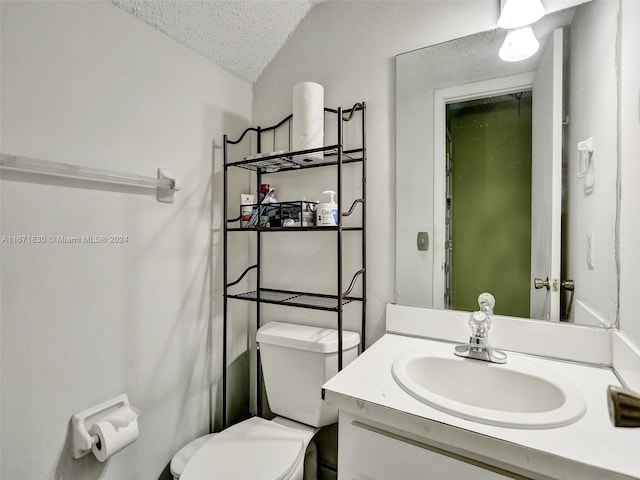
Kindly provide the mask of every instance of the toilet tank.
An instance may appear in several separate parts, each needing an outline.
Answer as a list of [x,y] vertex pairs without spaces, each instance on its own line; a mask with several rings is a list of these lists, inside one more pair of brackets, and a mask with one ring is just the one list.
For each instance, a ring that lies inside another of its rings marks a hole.
[[[311,426],[318,427],[337,422],[338,414],[336,409],[328,405],[321,397],[322,385],[338,372],[338,330],[277,322],[270,322],[258,330],[256,339],[260,346],[260,353],[265,387],[270,408],[273,413]],[[343,368],[357,357],[360,337],[357,332],[343,331]]]

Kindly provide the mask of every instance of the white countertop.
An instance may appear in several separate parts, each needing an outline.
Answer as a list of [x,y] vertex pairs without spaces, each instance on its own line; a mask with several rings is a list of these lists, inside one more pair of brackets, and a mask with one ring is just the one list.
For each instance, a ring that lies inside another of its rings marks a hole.
[[[531,358],[539,365],[571,380],[583,393],[587,402],[587,411],[581,419],[570,425],[553,429],[524,430],[486,425],[458,418],[426,405],[402,390],[392,378],[391,365],[402,352],[443,342],[388,333],[341,372],[324,385],[325,399],[342,410],[403,431],[455,452],[534,478],[591,479],[595,480],[640,478],[640,429],[614,428],[609,420],[606,389],[609,384],[620,385],[611,369],[542,358]],[[520,354],[507,352],[511,356]]]

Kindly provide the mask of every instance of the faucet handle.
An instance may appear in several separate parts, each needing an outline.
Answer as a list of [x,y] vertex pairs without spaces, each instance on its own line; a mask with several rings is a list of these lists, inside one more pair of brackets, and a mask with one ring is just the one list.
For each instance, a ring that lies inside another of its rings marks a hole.
[[495,298],[492,294],[487,292],[482,292],[478,297],[478,304],[481,310],[487,314],[493,314],[493,310],[495,306]]
[[489,316],[485,312],[481,311],[476,311],[471,313],[469,321],[469,327],[471,328],[473,337],[483,338],[487,338],[491,322]]

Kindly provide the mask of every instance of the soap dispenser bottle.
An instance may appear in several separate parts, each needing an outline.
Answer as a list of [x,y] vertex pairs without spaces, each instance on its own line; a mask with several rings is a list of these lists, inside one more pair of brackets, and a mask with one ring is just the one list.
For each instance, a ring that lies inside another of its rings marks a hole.
[[339,217],[338,216],[338,212],[337,205],[334,200],[336,192],[331,190],[322,192],[325,194],[329,195],[330,199],[328,203],[322,203],[318,204],[317,209],[316,226],[337,226]]

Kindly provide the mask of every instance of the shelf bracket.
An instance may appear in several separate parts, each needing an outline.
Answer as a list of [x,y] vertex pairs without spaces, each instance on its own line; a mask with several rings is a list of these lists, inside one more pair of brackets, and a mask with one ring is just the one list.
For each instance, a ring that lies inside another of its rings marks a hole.
[[365,201],[363,198],[357,198],[352,204],[348,212],[343,212],[342,215],[344,217],[350,216],[353,212],[357,204],[360,203],[364,205]]
[[251,266],[246,268],[237,280],[228,284],[227,283],[227,288],[231,287],[239,283],[244,278],[247,273],[253,269],[256,269],[259,265],[255,264]]
[[350,294],[354,287],[356,281],[359,276],[365,273],[365,269],[363,268],[357,272],[355,273],[347,290],[343,295],[343,298],[348,296]]
[[361,110],[363,110],[363,104],[359,102],[355,103],[353,107],[347,112],[343,113],[342,117],[343,121],[347,122],[351,120],[353,117],[356,111]]

